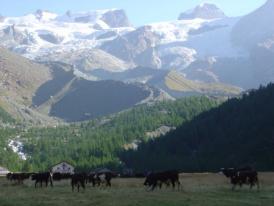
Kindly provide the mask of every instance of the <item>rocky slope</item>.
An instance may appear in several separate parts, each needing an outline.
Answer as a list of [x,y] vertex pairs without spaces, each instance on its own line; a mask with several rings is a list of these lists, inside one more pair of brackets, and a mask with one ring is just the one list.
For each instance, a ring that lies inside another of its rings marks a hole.
[[0,104],[10,113],[16,118],[22,119],[28,121],[32,121],[36,122],[43,121],[52,121],[47,117],[39,114],[32,110],[30,107],[32,103],[32,97],[35,91],[43,84],[48,81],[52,78],[50,71],[50,69],[44,66],[34,63],[27,59],[12,53],[6,49],[0,48],[0,94]]
[[106,115],[118,112],[129,108],[141,103],[147,103],[155,101],[163,95],[159,90],[142,84],[134,84],[117,81],[108,80],[104,81],[93,81],[75,75],[74,66],[59,62],[45,62],[38,64],[15,54],[5,49],[0,48],[0,85],[0,106],[7,110],[11,115],[22,122],[41,125],[56,124],[61,123],[61,119],[68,121],[79,121],[91,119],[102,115]]

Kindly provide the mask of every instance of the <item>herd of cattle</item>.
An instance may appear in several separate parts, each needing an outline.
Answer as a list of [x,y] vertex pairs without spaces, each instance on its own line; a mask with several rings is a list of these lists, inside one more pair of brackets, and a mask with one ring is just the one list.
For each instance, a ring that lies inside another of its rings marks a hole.
[[[30,179],[35,182],[35,189],[38,183],[42,188],[43,182],[47,188],[48,184],[53,188],[53,181],[70,180],[72,189],[73,192],[76,186],[78,193],[81,187],[85,190],[86,184],[92,184],[93,187],[97,187],[102,186],[107,187],[111,187],[111,181],[113,177],[117,177],[117,175],[111,172],[93,173],[89,174],[85,173],[65,174],[57,173],[46,172],[42,173],[10,173],[6,176],[9,181],[13,182],[13,181],[19,184],[23,184],[24,180]],[[225,175],[228,179],[229,178],[232,185],[232,189],[233,191],[238,184],[241,188],[244,184],[251,186],[249,187],[251,188],[256,185],[259,190],[259,184],[258,173],[253,168],[249,167],[245,167],[243,168],[222,168],[221,173]],[[153,191],[157,187],[162,188],[162,185],[166,185],[166,187],[172,186],[173,190],[177,186],[179,190],[181,185],[179,178],[179,171],[166,171],[164,172],[151,172],[146,175],[144,185],[149,189],[147,190]]]
[[71,179],[71,184],[72,190],[73,192],[76,186],[79,192],[81,186],[84,190],[86,186],[86,184],[91,183],[93,187],[98,186],[104,185],[107,187],[111,187],[111,179],[116,176],[115,174],[111,172],[97,173],[89,173],[91,174],[83,173],[77,173],[73,174],[65,173],[66,174],[58,173],[44,172],[42,173],[8,173],[6,176],[8,180],[12,182],[16,182],[18,184],[23,184],[24,180],[26,180],[30,179],[35,182],[35,187],[36,189],[38,183],[42,188],[43,184],[43,182],[46,187],[50,184],[51,187],[53,187],[53,181],[58,181]]

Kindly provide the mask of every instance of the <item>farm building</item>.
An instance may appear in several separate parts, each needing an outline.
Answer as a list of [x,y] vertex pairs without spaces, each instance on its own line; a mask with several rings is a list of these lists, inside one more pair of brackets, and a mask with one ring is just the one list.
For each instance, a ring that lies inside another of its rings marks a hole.
[[73,166],[69,163],[65,161],[61,162],[53,166],[52,165],[51,172],[56,173],[66,174],[67,173],[74,174],[74,166]]
[[10,172],[8,169],[1,167],[0,168],[0,176],[4,176]]

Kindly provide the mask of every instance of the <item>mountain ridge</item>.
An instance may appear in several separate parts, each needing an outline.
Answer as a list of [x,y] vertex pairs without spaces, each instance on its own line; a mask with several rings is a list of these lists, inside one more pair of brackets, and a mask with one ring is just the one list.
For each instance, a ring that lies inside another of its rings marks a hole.
[[[5,17],[4,21],[0,23],[0,44],[19,54],[36,61],[58,61],[75,66],[75,73],[81,77],[85,76],[89,79],[98,80],[97,76],[92,75],[93,71],[98,69],[114,72],[124,72],[139,67],[155,69],[155,76],[158,70],[176,70],[189,80],[210,83],[228,84],[245,89],[255,88],[274,79],[274,72],[271,68],[272,62],[270,58],[271,54],[274,50],[273,41],[274,30],[271,25],[267,29],[267,23],[261,24],[266,17],[268,24],[272,16],[273,1],[268,1],[266,5],[243,17],[228,17],[215,5],[206,3],[198,6],[186,14],[191,14],[187,19],[164,22],[158,22],[141,26],[136,28],[129,23],[123,26],[120,21],[128,22],[124,10],[114,9],[75,13],[68,12],[55,18],[53,14],[42,10],[30,15],[19,17]],[[255,29],[248,23],[255,18],[257,27],[263,29]],[[108,19],[114,19],[113,25],[107,25]],[[144,79],[138,81],[146,82],[149,77],[145,75]],[[42,21],[37,20],[36,15],[41,16]],[[110,15],[102,20],[105,14]],[[268,36],[263,34],[266,29]],[[267,65],[261,66],[264,61]],[[127,82],[126,78],[120,80]],[[258,58],[253,58],[256,54]],[[258,41],[256,36],[260,37]],[[259,67],[263,67],[260,71]]]
[[208,19],[212,19],[225,18],[226,16],[223,11],[214,4],[208,3],[202,3],[194,8],[185,12],[181,13],[179,17],[178,16],[178,20],[186,20],[198,18]]

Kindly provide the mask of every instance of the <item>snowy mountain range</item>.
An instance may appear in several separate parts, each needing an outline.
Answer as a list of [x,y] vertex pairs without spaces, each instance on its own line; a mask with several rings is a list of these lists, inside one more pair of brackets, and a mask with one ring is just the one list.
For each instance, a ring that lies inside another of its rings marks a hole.
[[[274,4],[274,0],[268,0],[264,6],[244,17],[227,17],[222,10],[215,5],[206,3],[198,5],[197,7],[180,14],[178,20],[167,22],[159,22],[146,25],[136,28],[130,23],[125,11],[118,9],[103,10],[74,13],[69,11],[62,15],[55,14],[48,11],[38,10],[34,13],[19,17],[0,17],[0,45],[33,60],[42,62],[57,61],[74,65],[77,74],[83,74],[91,77],[95,80],[101,79],[93,72],[102,69],[111,72],[124,72],[130,69],[141,68],[149,68],[166,71],[175,70],[186,78],[193,81],[215,83],[224,83],[234,85],[246,89],[254,87],[272,80],[274,76],[274,68],[262,69],[258,79],[259,68],[254,67],[252,55],[262,56],[262,59],[266,56],[264,52],[269,52],[273,55],[273,42],[274,30],[272,26]],[[255,67],[260,67],[260,63],[267,63],[272,64],[271,60],[266,61],[257,58]],[[145,76],[137,81],[146,82],[150,79],[151,75]],[[256,22],[251,26],[250,21]]]

